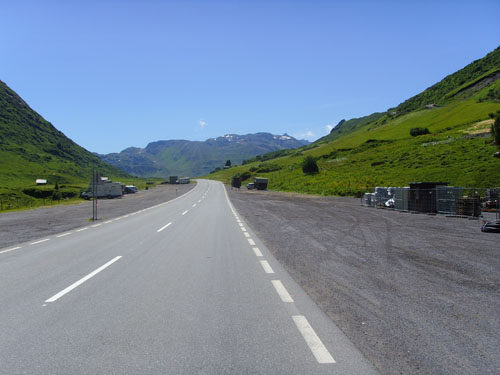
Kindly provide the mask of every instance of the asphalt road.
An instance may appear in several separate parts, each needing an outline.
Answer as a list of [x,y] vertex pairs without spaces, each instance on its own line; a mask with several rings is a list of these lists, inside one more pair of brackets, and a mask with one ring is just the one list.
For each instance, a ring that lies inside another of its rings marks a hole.
[[140,211],[50,236],[0,249],[0,374],[377,374],[376,370],[279,264],[230,204],[222,184],[200,180],[197,187],[178,198]]
[[[0,248],[12,246],[21,242],[30,242],[42,237],[57,234],[79,228],[88,224],[92,217],[92,201],[81,201],[77,204],[66,205],[64,204],[21,211],[0,212]],[[176,185],[164,184],[133,194],[127,194],[120,198],[98,200],[98,220],[106,221],[156,205],[178,197],[193,188],[196,184],[182,184]]]

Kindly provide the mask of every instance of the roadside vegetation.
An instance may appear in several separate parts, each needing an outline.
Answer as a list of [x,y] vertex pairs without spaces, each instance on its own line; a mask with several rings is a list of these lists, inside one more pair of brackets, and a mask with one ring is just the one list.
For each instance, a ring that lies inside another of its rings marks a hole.
[[[14,185],[8,187],[0,187],[0,212],[29,209],[62,204],[78,204],[84,200],[79,195],[88,189],[90,178],[89,181],[74,181],[68,184],[50,183],[46,185],[38,186],[32,181],[19,182],[18,186]],[[138,190],[143,190],[147,188],[152,188],[163,181],[157,178],[153,179],[134,178],[124,178],[111,179],[114,181],[118,181],[125,185],[134,185],[138,187]]]

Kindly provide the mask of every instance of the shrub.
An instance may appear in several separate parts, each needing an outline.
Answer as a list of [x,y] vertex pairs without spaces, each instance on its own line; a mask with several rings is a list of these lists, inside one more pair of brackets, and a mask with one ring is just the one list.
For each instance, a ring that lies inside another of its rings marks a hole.
[[62,194],[58,190],[54,190],[52,196],[52,200],[61,200],[62,198]]
[[48,198],[52,196],[54,191],[52,189],[34,188],[25,188],[27,189],[23,189],[23,193],[30,196],[34,198],[43,199]]
[[246,171],[242,173],[241,172],[240,179],[241,177],[241,181],[243,181],[247,180],[251,177],[251,173],[247,171]]
[[317,164],[316,159],[311,156],[307,156],[304,160],[302,164],[302,169],[303,173],[308,174],[314,174],[319,172],[319,169]]
[[421,135],[430,134],[430,131],[426,128],[416,127],[418,128],[412,128],[410,131],[410,135],[414,137],[417,136]]
[[500,115],[497,115],[496,114],[494,123],[491,126],[491,133],[495,144],[500,147]]

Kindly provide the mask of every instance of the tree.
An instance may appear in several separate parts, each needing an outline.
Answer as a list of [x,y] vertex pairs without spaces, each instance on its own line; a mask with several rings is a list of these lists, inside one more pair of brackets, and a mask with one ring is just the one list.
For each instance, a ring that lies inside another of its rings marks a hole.
[[495,121],[494,122],[491,126],[491,133],[495,144],[500,148],[500,116],[498,113],[495,117]]
[[302,167],[303,173],[308,174],[314,174],[319,172],[319,169],[315,158],[311,156],[307,156],[304,160],[302,164]]
[[226,167],[231,167],[231,161],[229,160],[227,160],[225,164]]

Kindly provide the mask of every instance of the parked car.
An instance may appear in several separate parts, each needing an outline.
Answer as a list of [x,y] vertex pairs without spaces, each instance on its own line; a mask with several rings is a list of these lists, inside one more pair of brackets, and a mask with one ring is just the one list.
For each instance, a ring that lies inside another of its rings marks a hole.
[[254,183],[248,183],[246,186],[248,190],[251,190],[255,188]]
[[127,194],[133,194],[138,192],[138,188],[136,186],[132,185],[126,185],[124,189],[124,193]]

